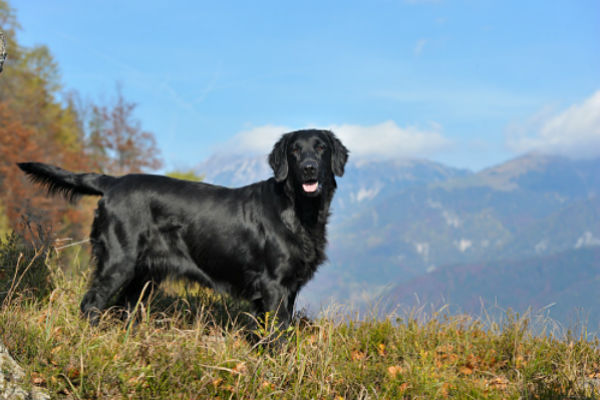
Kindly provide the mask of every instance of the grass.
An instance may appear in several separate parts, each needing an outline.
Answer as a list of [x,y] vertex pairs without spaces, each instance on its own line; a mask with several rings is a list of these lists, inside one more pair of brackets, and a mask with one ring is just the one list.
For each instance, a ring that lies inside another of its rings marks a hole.
[[[436,313],[426,318],[418,312],[384,318],[353,318],[339,310],[313,320],[298,318],[283,346],[266,346],[266,337],[274,328],[267,323],[264,342],[250,343],[243,328],[244,305],[202,289],[171,283],[148,304],[139,304],[134,314],[124,321],[114,313],[107,312],[99,327],[92,327],[79,316],[79,302],[85,290],[88,272],[75,263],[42,249],[24,254],[18,245],[4,242],[5,258],[19,262],[44,278],[22,280],[19,285],[10,284],[0,311],[0,339],[27,372],[28,381],[48,391],[53,398],[84,399],[382,399],[592,399],[600,396],[600,353],[597,338],[552,332],[534,335],[530,327],[531,318],[510,313],[494,321]],[[16,282],[21,274],[5,264],[0,268]],[[49,290],[45,291],[36,286],[44,283]]]

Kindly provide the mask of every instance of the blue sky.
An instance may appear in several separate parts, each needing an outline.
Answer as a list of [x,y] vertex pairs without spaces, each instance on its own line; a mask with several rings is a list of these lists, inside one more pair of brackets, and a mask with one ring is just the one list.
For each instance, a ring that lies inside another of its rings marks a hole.
[[64,86],[99,102],[111,98],[119,81],[127,99],[138,103],[137,115],[144,128],[155,133],[168,169],[194,167],[216,152],[267,152],[274,138],[288,128],[327,127],[335,130],[350,148],[355,159],[421,157],[476,170],[532,150],[561,153],[571,156],[600,156],[600,1],[461,1],[443,0],[256,2],[142,1],[72,1],[12,0],[22,27],[18,40],[25,45],[46,44],[59,63]]

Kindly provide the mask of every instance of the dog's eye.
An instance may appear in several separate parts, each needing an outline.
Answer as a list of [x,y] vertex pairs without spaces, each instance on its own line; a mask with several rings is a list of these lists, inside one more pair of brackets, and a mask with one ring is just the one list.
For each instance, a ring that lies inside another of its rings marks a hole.
[[317,144],[316,146],[316,150],[320,152],[324,151],[326,149],[325,145],[321,144]]
[[299,156],[301,153],[301,152],[300,148],[297,147],[292,150],[292,154],[297,155],[295,156]]

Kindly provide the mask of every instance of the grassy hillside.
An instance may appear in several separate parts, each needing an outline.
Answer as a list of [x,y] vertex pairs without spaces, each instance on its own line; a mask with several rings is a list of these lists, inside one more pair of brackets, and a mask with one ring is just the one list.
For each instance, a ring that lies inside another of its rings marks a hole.
[[91,327],[79,317],[78,304],[85,289],[86,270],[67,257],[44,251],[44,247],[18,255],[26,248],[17,241],[4,242],[0,254],[0,339],[25,369],[29,383],[44,388],[55,398],[224,399],[397,399],[429,399],[460,398],[512,399],[595,398],[600,395],[600,353],[597,339],[585,336],[573,337],[567,332],[548,332],[541,336],[533,336],[529,329],[530,318],[509,314],[497,321],[479,321],[466,316],[449,317],[437,312],[428,316],[418,311],[381,320],[366,318],[356,319],[338,310],[311,322],[301,318],[289,333],[288,341],[279,346],[267,346],[267,339],[255,344],[250,344],[240,326],[245,316],[236,317],[244,306],[204,290],[187,288],[180,284],[168,284],[168,292],[156,294],[149,305],[141,306],[124,322],[116,312],[107,314],[99,327]]

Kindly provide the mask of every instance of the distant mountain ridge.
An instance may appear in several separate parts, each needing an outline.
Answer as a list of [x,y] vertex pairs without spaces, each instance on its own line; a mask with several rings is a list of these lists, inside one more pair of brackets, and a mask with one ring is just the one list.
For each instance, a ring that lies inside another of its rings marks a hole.
[[257,181],[264,180],[272,175],[271,169],[269,168],[266,155],[258,156],[228,155],[218,154],[199,164],[195,169],[204,176],[204,180],[209,183],[232,187],[240,187]]

